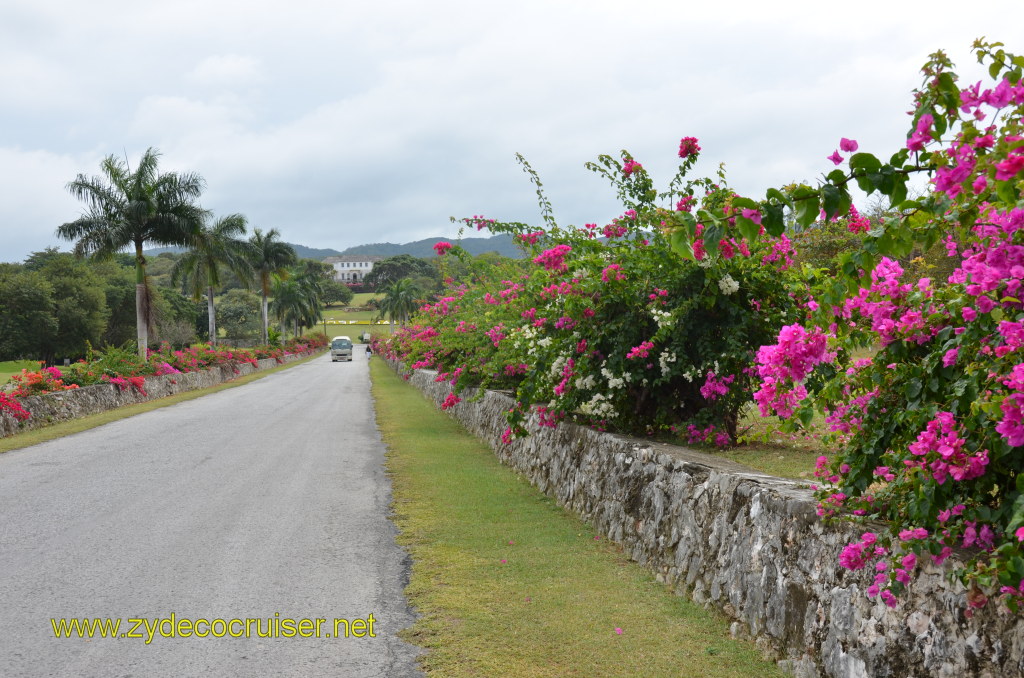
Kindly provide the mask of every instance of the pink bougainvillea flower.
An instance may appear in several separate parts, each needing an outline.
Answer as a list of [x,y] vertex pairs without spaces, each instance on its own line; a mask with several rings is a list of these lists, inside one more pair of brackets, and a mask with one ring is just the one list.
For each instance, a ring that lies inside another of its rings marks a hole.
[[914,132],[908,139],[905,146],[912,151],[922,151],[924,146],[932,140],[931,131],[931,127],[934,122],[934,117],[930,114],[924,114],[919,119]]
[[838,165],[842,163],[844,158],[840,155],[838,149],[830,156],[826,157],[835,164],[833,165]]
[[442,256],[452,249],[453,245],[448,242],[442,241],[435,244],[433,248],[436,252],[438,256]]
[[1007,181],[1013,178],[1024,169],[1024,154],[1020,153],[1011,153],[1005,160],[995,165],[997,171],[995,177],[997,181]]
[[741,211],[742,216],[750,220],[759,225],[760,225],[762,220],[762,216],[760,212],[755,209],[743,208]]
[[623,632],[622,628],[618,627],[615,628],[615,633],[618,635],[622,635],[623,633]]
[[698,143],[698,139],[694,137],[684,137],[680,143],[678,155],[679,157],[684,159],[699,153],[701,149]]
[[855,152],[859,149],[858,141],[845,138],[841,138],[840,145],[840,149],[844,152]]
[[530,232],[532,233],[520,234],[515,237],[525,243],[531,244],[536,244],[539,238],[544,235],[544,231]]
[[562,272],[567,269],[564,261],[567,254],[572,250],[571,246],[562,244],[545,251],[540,255],[533,259],[534,263],[538,264],[551,271]]
[[649,356],[649,352],[654,348],[653,342],[645,341],[638,346],[632,348],[627,354],[627,359],[635,359],[639,357],[645,358]]
[[624,161],[622,171],[625,176],[629,176],[635,171],[642,169],[642,165],[641,164],[630,159]]

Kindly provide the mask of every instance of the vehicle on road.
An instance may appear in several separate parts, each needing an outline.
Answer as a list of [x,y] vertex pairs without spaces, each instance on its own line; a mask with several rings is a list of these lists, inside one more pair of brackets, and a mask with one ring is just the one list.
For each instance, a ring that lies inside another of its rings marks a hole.
[[347,336],[339,336],[333,338],[331,342],[331,349],[330,351],[332,363],[340,360],[347,361],[351,361],[353,353],[353,345],[351,339]]

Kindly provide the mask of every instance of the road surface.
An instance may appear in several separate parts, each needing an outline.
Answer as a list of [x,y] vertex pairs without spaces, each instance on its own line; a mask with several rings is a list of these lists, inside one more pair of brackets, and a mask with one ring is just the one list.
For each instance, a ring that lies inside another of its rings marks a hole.
[[[394,636],[413,621],[402,592],[408,564],[388,517],[390,493],[383,467],[383,447],[375,426],[365,354],[358,346],[353,363],[331,363],[328,355],[247,384],[39,445],[0,455],[0,676],[138,676],[329,676],[390,678],[422,675],[414,668],[417,650]],[[112,638],[57,638],[53,624],[74,618],[121,624]]]

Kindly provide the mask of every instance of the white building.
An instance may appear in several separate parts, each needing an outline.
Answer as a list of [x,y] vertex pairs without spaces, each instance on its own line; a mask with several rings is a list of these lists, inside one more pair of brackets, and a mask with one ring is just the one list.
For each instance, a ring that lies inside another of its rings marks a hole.
[[349,284],[356,284],[361,283],[366,275],[372,271],[374,263],[385,258],[380,256],[356,255],[349,256],[331,256],[324,259],[323,263],[330,264],[334,269],[334,279],[338,282]]

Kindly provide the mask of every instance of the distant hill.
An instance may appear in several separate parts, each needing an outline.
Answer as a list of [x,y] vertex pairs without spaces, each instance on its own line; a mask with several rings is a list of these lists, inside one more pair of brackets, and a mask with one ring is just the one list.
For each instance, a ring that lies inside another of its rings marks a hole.
[[289,243],[293,248],[300,259],[310,259],[321,260],[329,256],[336,256],[342,253],[330,248],[323,249],[307,247],[299,244]]
[[[448,239],[436,237],[403,244],[383,243],[368,244],[351,247],[343,251],[327,248],[314,248],[288,242],[295,250],[298,257],[321,260],[329,256],[363,255],[389,257],[404,254],[424,258],[436,256],[433,246],[437,243]],[[460,244],[465,250],[474,255],[490,252],[494,252],[510,258],[522,258],[524,255],[514,243],[510,235],[501,234],[486,238],[463,238]],[[163,247],[145,250],[146,256],[156,256],[164,252],[181,253],[185,249],[178,247]]]
[[[450,240],[445,238],[436,237],[403,244],[385,243],[377,243],[361,245],[346,249],[339,255],[364,255],[389,257],[404,254],[424,258],[436,256],[433,246],[438,242]],[[510,258],[520,258],[524,256],[522,252],[514,243],[510,235],[501,234],[486,238],[463,238],[459,243],[468,253],[475,255],[493,251]]]
[[[335,256],[342,253],[334,249],[325,249],[313,248],[298,244],[292,243],[285,243],[291,245],[299,258],[306,258],[320,260],[329,256]],[[177,254],[186,251],[181,247],[160,247],[143,251],[146,256],[155,256],[167,252]]]

